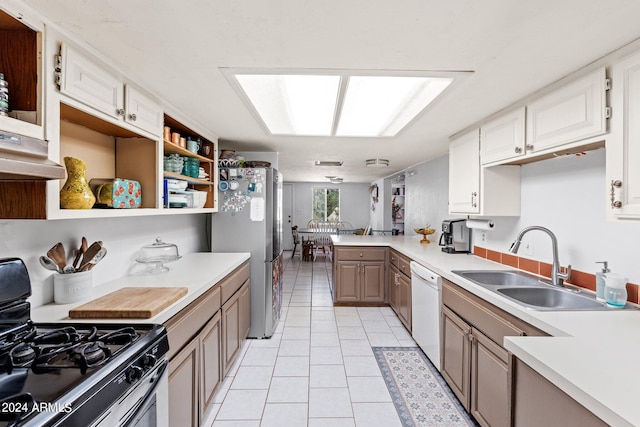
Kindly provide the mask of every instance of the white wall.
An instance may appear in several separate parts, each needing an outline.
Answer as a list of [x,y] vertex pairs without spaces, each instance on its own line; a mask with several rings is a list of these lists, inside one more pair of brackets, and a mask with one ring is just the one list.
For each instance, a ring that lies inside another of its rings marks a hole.
[[[475,243],[496,250],[506,252],[520,229],[530,225],[539,225],[549,228],[557,236],[559,247],[559,258],[562,265],[572,264],[573,268],[594,274],[599,268],[594,262],[607,260],[612,271],[625,275],[632,283],[640,283],[640,264],[638,260],[637,243],[640,239],[640,223],[628,222],[606,222],[607,190],[605,171],[605,149],[588,152],[586,156],[566,156],[522,166],[522,214],[520,218],[492,218],[496,224],[495,230],[488,232],[485,244]],[[552,260],[550,239],[543,233],[535,231],[527,234],[519,251],[520,255],[548,262]],[[526,242],[530,244],[530,253],[526,253]]]
[[33,295],[30,300],[34,307],[53,301],[53,274],[57,274],[43,268],[38,261],[39,256],[45,254],[56,242],[62,242],[68,253],[71,248],[78,247],[81,237],[85,236],[90,243],[100,239],[108,250],[106,257],[93,269],[94,286],[127,275],[131,272],[139,271],[145,267],[135,262],[136,252],[144,245],[153,243],[156,237],[162,237],[163,241],[177,244],[181,256],[188,253],[208,250],[208,225],[210,214],[198,215],[174,215],[158,217],[146,217],[42,221],[38,220],[0,221],[0,258],[15,257],[23,258],[30,275]]
[[427,224],[436,229],[436,233],[428,239],[432,241],[439,239],[442,220],[452,217],[448,213],[448,189],[449,157],[446,155],[415,166],[405,172],[405,235],[414,235],[413,228],[424,228]]
[[312,188],[316,187],[331,188],[340,188],[340,212],[341,220],[351,223],[355,227],[360,227],[364,228],[369,222],[369,215],[371,204],[371,199],[369,193],[369,184],[365,183],[352,183],[334,184],[322,182],[312,183],[304,182],[306,183],[294,182],[293,185],[293,225],[297,225],[300,227],[305,227],[308,221],[312,219]]
[[[389,197],[390,193],[390,186],[389,179],[383,179],[385,178],[374,181],[371,185],[378,185],[378,203],[373,203],[373,198],[370,198],[370,207],[375,205],[375,209],[370,209],[370,213],[369,222],[371,226],[371,229],[377,230],[390,229],[390,201]],[[389,219],[387,220],[386,215]]]

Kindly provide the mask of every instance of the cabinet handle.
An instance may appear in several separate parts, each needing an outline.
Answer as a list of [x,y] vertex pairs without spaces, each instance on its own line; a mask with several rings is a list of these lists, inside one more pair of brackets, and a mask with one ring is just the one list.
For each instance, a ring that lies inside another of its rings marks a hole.
[[129,119],[133,121],[136,121],[137,119],[137,118],[136,114],[129,114]]
[[124,116],[125,114],[125,110],[122,108],[120,108],[116,110],[116,114],[119,116]]
[[526,147],[525,145],[526,150],[531,151],[533,151],[534,147],[534,145],[532,144],[526,144]]
[[521,147],[515,147],[515,153],[522,153],[522,151],[523,151]]
[[477,202],[476,204],[475,197],[477,196],[477,192],[472,192],[471,195],[471,203],[473,208],[477,207]]
[[612,209],[617,208],[621,208],[622,204],[621,201],[619,201],[615,200],[616,193],[615,189],[621,187],[622,185],[622,181],[618,180],[612,180],[611,182],[610,197],[611,203],[611,207]]
[[359,256],[362,257],[363,257],[363,253],[359,253]]

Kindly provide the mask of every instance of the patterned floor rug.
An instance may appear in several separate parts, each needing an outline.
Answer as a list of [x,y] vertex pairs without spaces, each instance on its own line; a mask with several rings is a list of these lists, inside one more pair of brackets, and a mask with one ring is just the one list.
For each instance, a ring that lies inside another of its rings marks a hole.
[[438,371],[418,347],[373,347],[374,353],[394,403],[404,427],[435,426],[473,426],[477,425],[465,411]]

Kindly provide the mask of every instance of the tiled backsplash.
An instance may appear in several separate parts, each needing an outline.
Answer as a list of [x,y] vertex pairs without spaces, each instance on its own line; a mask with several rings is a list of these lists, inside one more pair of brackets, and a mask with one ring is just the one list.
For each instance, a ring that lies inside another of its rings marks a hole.
[[[512,254],[499,252],[477,246],[474,246],[474,255],[513,267],[546,277],[551,277],[552,268],[551,264],[530,259],[516,256]],[[594,291],[596,286],[595,279],[595,275],[577,270],[572,270],[571,278],[565,282]],[[640,303],[639,298],[639,285],[627,282],[628,301],[636,304]]]

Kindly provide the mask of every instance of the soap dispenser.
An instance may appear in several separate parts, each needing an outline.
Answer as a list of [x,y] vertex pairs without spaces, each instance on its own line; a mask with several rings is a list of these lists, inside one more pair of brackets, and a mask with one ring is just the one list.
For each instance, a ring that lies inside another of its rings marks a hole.
[[603,264],[603,267],[601,271],[596,272],[595,277],[596,275],[596,299],[603,302],[605,301],[604,290],[605,292],[605,287],[604,274],[608,273],[611,271],[608,267],[608,261],[603,261],[601,262],[595,262],[598,264]]
[[605,298],[607,307],[612,308],[622,308],[626,305],[627,299],[627,295],[626,284],[628,280],[626,277],[612,273],[608,273],[604,275],[605,285]]

